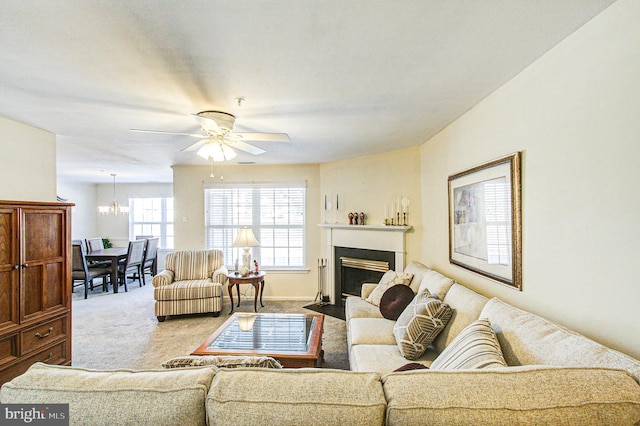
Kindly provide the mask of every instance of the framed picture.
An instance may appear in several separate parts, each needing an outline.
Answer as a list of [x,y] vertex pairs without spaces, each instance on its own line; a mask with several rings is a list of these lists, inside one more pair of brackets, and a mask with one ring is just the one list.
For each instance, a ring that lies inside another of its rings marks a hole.
[[522,281],[521,264],[521,201],[520,178],[520,151],[507,156],[450,176],[448,180],[449,204],[449,262],[521,290]]

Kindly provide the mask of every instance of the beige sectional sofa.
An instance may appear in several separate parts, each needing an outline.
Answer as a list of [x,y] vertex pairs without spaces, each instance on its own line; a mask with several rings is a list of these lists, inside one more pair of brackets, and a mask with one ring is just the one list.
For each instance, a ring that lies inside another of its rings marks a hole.
[[[500,343],[507,367],[486,369],[445,371],[435,369],[392,372],[408,362],[401,354],[393,336],[394,321],[383,318],[378,309],[360,297],[348,297],[346,308],[349,352],[352,371],[321,369],[286,369],[198,367],[140,371],[98,371],[79,368],[35,364],[24,374],[4,385],[0,391],[0,403],[69,403],[70,424],[234,425],[503,425],[524,424],[547,425],[637,425],[640,421],[640,362],[527,312],[515,308],[497,299],[488,299],[414,261],[407,268],[414,276],[411,285],[415,291],[427,289],[453,308],[452,318],[418,362],[428,365],[470,324],[479,318],[488,318]],[[373,285],[364,285],[363,296],[371,292]]]
[[404,271],[414,275],[410,286],[416,293],[427,290],[452,308],[453,313],[447,325],[418,360],[407,360],[402,356],[393,333],[394,321],[381,317],[380,308],[364,301],[377,284],[363,284],[361,297],[353,296],[347,298],[346,307],[347,335],[351,370],[358,371],[378,372],[385,375],[409,362],[417,362],[429,366],[463,329],[479,318],[488,318],[496,335],[506,363],[509,367],[542,365],[557,367],[600,367],[626,370],[638,381],[640,377],[640,361],[618,352],[541,317],[514,307],[496,298],[489,299],[446,277],[418,262],[410,262]]

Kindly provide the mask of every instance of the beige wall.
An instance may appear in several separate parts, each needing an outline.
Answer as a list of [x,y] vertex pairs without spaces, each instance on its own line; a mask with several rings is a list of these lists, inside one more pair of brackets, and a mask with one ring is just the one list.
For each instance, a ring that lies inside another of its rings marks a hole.
[[332,209],[326,216],[323,207],[323,197],[319,208],[329,224],[335,222],[335,198],[339,193],[340,213],[337,219],[338,223],[346,224],[350,221],[347,216],[349,212],[364,212],[367,216],[367,225],[382,225],[385,218],[385,205],[397,202],[398,197],[408,197],[410,201],[408,222],[414,229],[406,234],[408,260],[418,260],[422,258],[422,217],[420,148],[416,147],[381,154],[322,164],[320,168],[321,174],[321,196],[327,195],[332,204]]
[[[640,206],[640,57],[640,33],[637,26],[640,2],[621,0],[614,4],[472,110],[425,144],[422,150],[424,258],[431,266],[489,296],[496,296],[515,305],[531,310],[636,357],[640,357],[640,287],[635,271],[640,255],[640,228],[637,223]],[[523,237],[523,291],[519,292],[448,264],[447,179],[449,175],[515,151],[522,151]]]
[[[248,166],[215,166],[216,182],[219,182],[219,176],[223,174],[225,183],[268,182],[306,182],[306,260],[307,272],[268,272],[264,294],[265,299],[276,297],[280,299],[313,299],[317,290],[317,259],[320,255],[320,232],[317,226],[321,218],[318,207],[320,188],[319,165],[266,166],[252,165]],[[176,250],[205,248],[204,233],[204,184],[211,181],[209,176],[211,172],[210,167],[184,166],[174,166],[174,187]]]
[[7,200],[30,201],[56,201],[56,136],[49,132],[4,118],[0,117],[0,199]]
[[72,209],[72,239],[83,239],[97,235],[96,188],[96,184],[62,182],[58,181],[58,195],[68,200],[68,202],[76,204]]
[[[93,207],[97,225],[95,231],[95,235],[86,235],[85,238],[95,236],[109,238],[114,245],[123,247],[127,246],[129,239],[129,217],[125,215],[100,215],[97,210],[97,206],[102,205],[111,205],[114,198],[113,190],[113,183],[96,185],[96,203]],[[128,206],[128,197],[150,197],[173,196],[173,188],[172,184],[141,184],[119,183],[116,179],[116,201],[121,205]]]

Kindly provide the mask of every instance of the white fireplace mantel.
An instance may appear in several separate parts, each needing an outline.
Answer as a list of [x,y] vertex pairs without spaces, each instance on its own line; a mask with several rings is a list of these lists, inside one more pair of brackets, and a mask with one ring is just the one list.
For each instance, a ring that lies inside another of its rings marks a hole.
[[319,224],[318,226],[326,230],[326,245],[325,256],[327,260],[326,277],[327,288],[323,289],[323,294],[328,294],[334,305],[336,300],[334,284],[335,276],[335,247],[343,247],[387,251],[394,252],[396,269],[403,270],[405,265],[406,251],[405,233],[413,229],[412,226],[357,225],[335,224]]

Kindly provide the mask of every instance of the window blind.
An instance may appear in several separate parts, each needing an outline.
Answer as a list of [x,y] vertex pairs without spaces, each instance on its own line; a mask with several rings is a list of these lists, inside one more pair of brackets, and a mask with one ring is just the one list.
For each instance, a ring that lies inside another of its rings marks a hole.
[[241,249],[231,247],[239,230],[244,227],[250,227],[261,245],[251,249],[253,258],[257,260],[261,269],[296,269],[303,268],[305,264],[305,197],[306,189],[304,184],[220,184],[205,187],[205,209],[206,247],[223,250],[226,266],[232,267],[236,259],[241,258]]

